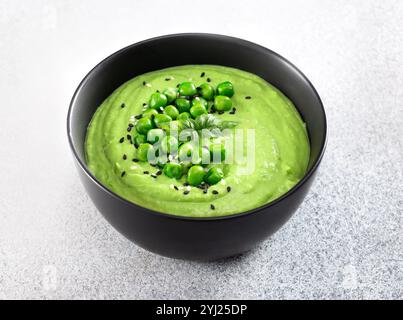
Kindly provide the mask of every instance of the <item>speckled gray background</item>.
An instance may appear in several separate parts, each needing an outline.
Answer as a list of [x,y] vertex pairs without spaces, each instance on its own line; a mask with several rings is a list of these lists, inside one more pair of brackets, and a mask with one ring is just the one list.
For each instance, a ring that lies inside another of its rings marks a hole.
[[[403,249],[403,1],[322,1],[216,1],[210,4],[205,1],[180,2],[175,0],[165,1],[90,1],[22,1],[2,0],[0,4],[0,160],[0,298],[71,298],[75,299],[120,298],[196,298],[276,298],[346,298],[403,299]],[[245,38],[271,48],[291,60],[306,73],[321,94],[328,114],[329,130],[328,148],[317,178],[306,200],[292,219],[277,233],[251,253],[234,259],[212,263],[183,262],[157,256],[137,247],[121,236],[100,216],[86,195],[78,179],[68,147],[65,130],[65,119],[69,100],[77,84],[88,70],[103,58],[123,46],[152,36],[186,31],[221,33]]]

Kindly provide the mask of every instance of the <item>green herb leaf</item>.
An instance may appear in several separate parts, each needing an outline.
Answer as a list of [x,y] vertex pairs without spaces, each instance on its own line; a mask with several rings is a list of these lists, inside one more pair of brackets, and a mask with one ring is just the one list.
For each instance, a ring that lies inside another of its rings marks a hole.
[[198,117],[197,117],[195,121],[196,127],[197,130],[208,129],[216,128],[220,122],[220,120],[215,117],[211,114],[206,114]]
[[228,129],[235,128],[238,124],[238,122],[234,121],[221,121],[221,122],[218,126],[218,128],[222,130],[224,129]]
[[238,124],[238,122],[232,121],[224,121],[218,118],[211,114],[207,114],[199,116],[195,119],[189,119],[182,121],[184,129],[189,129],[194,130],[199,132],[203,130],[207,130],[211,131],[214,136],[219,136],[221,131],[225,129],[230,129],[235,128]]
[[226,129],[233,128],[237,126],[238,122],[232,121],[224,121],[218,118],[211,114],[205,114],[207,115],[202,115],[196,118],[194,122],[195,126],[194,125],[194,129],[198,130],[207,129],[211,130],[214,129],[219,129],[221,130]]
[[191,119],[187,119],[187,120],[182,121],[183,127],[183,129],[195,129],[195,120]]

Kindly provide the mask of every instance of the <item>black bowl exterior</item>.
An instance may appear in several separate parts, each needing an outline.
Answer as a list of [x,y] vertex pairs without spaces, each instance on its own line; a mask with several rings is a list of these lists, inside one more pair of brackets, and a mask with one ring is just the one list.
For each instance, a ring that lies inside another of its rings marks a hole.
[[[143,248],[168,257],[197,260],[212,260],[235,255],[249,250],[276,231],[290,218],[304,198],[313,180],[324,151],[326,140],[326,117],[320,98],[307,78],[289,62],[270,50],[246,41],[230,37],[206,34],[177,34],[151,39],[130,46],[114,54],[95,67],[81,83],[74,96],[70,106],[68,118],[68,135],[81,179],[94,204],[103,215],[118,231]],[[97,107],[118,87],[129,79],[146,72],[185,64],[212,64],[233,67],[254,73],[276,86],[292,100],[306,122],[311,144],[311,155],[307,174],[297,185],[286,194],[272,203],[248,212],[230,216],[211,218],[194,218],[180,217],[156,212],[136,205],[127,201],[105,188],[86,168],[84,154],[84,144],[87,126]]]
[[299,190],[289,195],[285,201],[279,201],[268,209],[264,209],[257,212],[225,219],[184,219],[163,215],[156,215],[144,208],[134,208],[131,204],[121,200],[103,189],[78,165],[81,179],[90,197],[98,209],[112,226],[129,239],[138,245],[152,252],[169,257],[182,259],[197,260],[201,261],[212,260],[233,256],[250,250],[258,243],[264,240],[280,228],[293,214],[305,196],[313,179],[312,175]]

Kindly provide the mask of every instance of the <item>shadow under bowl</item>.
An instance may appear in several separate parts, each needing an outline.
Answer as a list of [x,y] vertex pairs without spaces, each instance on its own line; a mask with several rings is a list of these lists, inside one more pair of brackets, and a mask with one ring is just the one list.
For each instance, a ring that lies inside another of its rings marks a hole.
[[[294,213],[304,198],[311,185],[325,149],[327,132],[326,115],[320,98],[310,81],[292,64],[274,52],[256,44],[232,37],[210,34],[174,34],[146,40],[127,47],[111,55],[96,66],[81,82],[72,99],[68,113],[67,128],[69,141],[82,183],[97,208],[111,225],[136,244],[152,252],[169,257],[194,260],[214,260],[236,255],[248,251],[279,229]],[[286,194],[274,201],[263,206],[247,212],[223,217],[203,218],[181,217],[158,212],[139,206],[124,199],[106,188],[92,175],[85,163],[84,145],[87,127],[98,106],[118,87],[134,77],[150,71],[187,64],[208,64],[232,67],[256,74],[282,91],[295,105],[306,123],[311,145],[311,151],[308,169],[303,179]]]

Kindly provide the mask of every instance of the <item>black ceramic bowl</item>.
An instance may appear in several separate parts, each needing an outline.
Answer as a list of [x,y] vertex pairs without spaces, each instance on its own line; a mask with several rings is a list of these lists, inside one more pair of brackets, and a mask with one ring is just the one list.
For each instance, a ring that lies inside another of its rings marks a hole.
[[[102,61],[81,82],[72,99],[68,113],[67,128],[69,141],[82,182],[95,205],[103,215],[118,231],[138,245],[148,250],[168,257],[198,260],[213,260],[246,252],[278,230],[291,216],[299,206],[309,189],[325,149],[326,139],[326,118],[324,108],[318,95],[311,83],[295,66],[274,52],[253,43],[239,39],[225,36],[208,34],[177,34],[155,38],[137,43],[121,50]],[[293,101],[307,125],[311,146],[311,152],[308,171],[303,179],[293,188],[279,199],[251,211],[229,216],[210,218],[191,218],[175,216],[153,211],[127,201],[106,188],[91,174],[86,165],[84,155],[84,143],[87,127],[97,107],[119,86],[133,77],[151,71],[186,64],[207,64],[220,65],[238,68],[258,75],[278,88]]]

